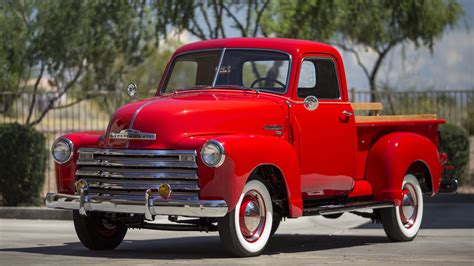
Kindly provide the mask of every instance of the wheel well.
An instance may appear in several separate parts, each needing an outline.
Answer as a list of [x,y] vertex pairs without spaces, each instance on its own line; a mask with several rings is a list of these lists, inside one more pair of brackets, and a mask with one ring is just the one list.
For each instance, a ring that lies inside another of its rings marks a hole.
[[274,209],[281,217],[285,217],[289,215],[288,198],[287,190],[283,174],[282,173],[279,168],[273,165],[260,165],[253,171],[251,176],[256,176],[262,179],[265,183],[269,190],[272,200]]
[[432,179],[431,174],[429,169],[425,163],[421,161],[417,161],[413,163],[412,163],[409,168],[408,167],[407,173],[413,174],[418,180],[420,184],[421,188],[424,193],[432,193]]

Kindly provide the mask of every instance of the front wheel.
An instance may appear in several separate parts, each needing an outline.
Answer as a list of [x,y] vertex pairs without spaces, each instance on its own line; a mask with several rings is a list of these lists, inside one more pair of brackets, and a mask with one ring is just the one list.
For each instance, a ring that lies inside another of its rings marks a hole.
[[104,213],[89,212],[86,216],[80,215],[78,211],[73,211],[73,218],[75,230],[78,237],[82,244],[89,249],[94,250],[110,250],[115,248],[121,243],[125,236],[128,228],[122,223],[110,221],[110,220],[106,218]]
[[416,177],[408,173],[404,178],[402,186],[402,200],[401,205],[393,208],[381,209],[380,212],[381,220],[385,231],[387,235],[392,241],[399,242],[410,241],[414,239],[419,231],[423,215],[423,197],[420,185]]
[[262,253],[268,242],[272,231],[273,219],[273,211],[271,198],[267,188],[261,180],[257,179],[252,179],[245,186],[238,202],[234,210],[229,213],[219,221],[218,225],[220,237],[227,249],[234,254],[241,257],[256,256]]

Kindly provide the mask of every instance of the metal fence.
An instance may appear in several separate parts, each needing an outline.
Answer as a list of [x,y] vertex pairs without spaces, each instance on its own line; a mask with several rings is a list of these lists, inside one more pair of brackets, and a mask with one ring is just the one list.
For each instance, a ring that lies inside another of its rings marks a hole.
[[[115,109],[130,100],[123,92],[109,92],[105,93],[94,93],[82,94],[72,93],[63,95],[49,111],[40,122],[33,126],[46,136],[48,149],[54,140],[61,135],[72,132],[85,131],[102,131],[106,129],[110,116]],[[378,92],[376,98],[384,104],[385,108],[383,112],[387,114],[402,114],[433,113],[450,122],[473,132],[474,116],[474,90],[468,91],[432,91],[410,92]],[[35,121],[45,110],[48,106],[49,99],[56,96],[53,92],[40,92],[34,98],[31,93],[27,92],[19,94],[12,92],[0,92],[0,123],[16,123],[25,124],[30,116],[30,122]],[[56,190],[53,161],[49,158],[45,179],[44,192]],[[370,92],[351,90],[349,95],[354,102],[370,102]]]

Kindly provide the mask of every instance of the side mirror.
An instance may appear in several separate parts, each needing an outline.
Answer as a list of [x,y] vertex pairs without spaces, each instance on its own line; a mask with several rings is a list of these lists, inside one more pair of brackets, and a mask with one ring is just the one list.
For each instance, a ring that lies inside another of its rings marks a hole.
[[127,87],[127,92],[128,96],[132,98],[132,99],[136,98],[138,90],[138,88],[136,84],[134,83],[130,83]]
[[307,96],[304,100],[304,105],[305,109],[309,111],[313,111],[317,109],[319,105],[319,101],[318,101],[317,97],[313,96]]

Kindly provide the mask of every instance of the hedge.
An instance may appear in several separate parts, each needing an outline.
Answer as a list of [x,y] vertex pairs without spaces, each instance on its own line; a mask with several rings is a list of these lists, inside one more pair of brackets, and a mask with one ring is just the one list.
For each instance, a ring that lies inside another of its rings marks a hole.
[[1,204],[5,206],[16,206],[39,205],[40,201],[40,194],[44,180],[44,175],[48,153],[45,147],[45,137],[33,128],[15,123],[13,124],[0,124],[0,184]]
[[452,167],[452,169],[445,169],[443,173],[443,178],[449,179],[453,178],[457,179],[460,185],[468,178],[468,168],[470,148],[469,142],[469,138],[467,132],[463,129],[457,126],[450,124],[445,124],[440,126],[439,131],[439,150],[441,154],[443,152],[448,154],[448,160],[447,165]]

